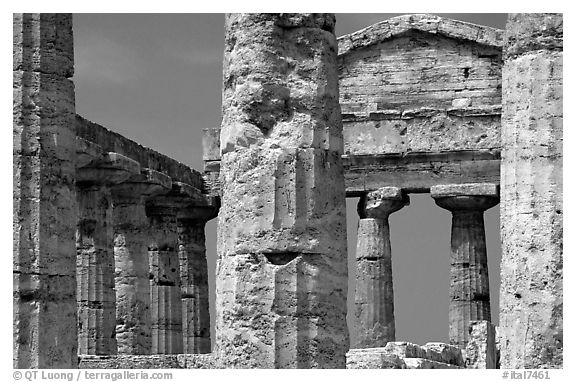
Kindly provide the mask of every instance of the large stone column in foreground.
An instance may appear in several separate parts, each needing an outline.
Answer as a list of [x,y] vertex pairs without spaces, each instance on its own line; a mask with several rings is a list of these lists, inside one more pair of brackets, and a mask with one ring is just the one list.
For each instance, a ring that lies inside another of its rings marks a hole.
[[386,187],[369,193],[360,199],[358,206],[359,219],[356,259],[355,321],[356,341],[352,348],[365,348],[384,347],[390,341],[395,341],[394,294],[393,290],[392,261],[390,241],[390,233],[388,217],[392,213],[409,204],[409,198],[399,187]]
[[140,173],[140,165],[135,161],[115,153],[108,153],[103,158],[77,170],[77,182],[78,220],[76,236],[77,260],[78,341],[78,354],[108,355],[117,353],[115,330],[116,322],[116,311],[114,281],[114,260],[111,186],[124,181],[132,175]]
[[18,368],[77,368],[76,295],[76,258],[75,235],[77,215],[75,188],[75,97],[72,77],[74,72],[72,24],[72,16],[68,14],[14,14],[13,23],[13,367]]
[[470,321],[482,320],[491,321],[488,264],[484,223],[484,211],[498,204],[498,187],[494,184],[457,184],[433,186],[431,190],[431,195],[435,200],[436,204],[452,212],[450,271],[449,338],[451,343],[465,349],[468,340],[468,330]]
[[226,44],[224,62],[223,117],[221,135],[221,175],[223,195],[218,230],[216,354],[222,367],[297,368],[345,368],[345,352],[349,346],[346,322],[347,267],[346,254],[345,190],[341,157],[343,149],[341,117],[338,99],[338,78],[336,60],[335,17],[331,14],[232,14],[226,16]]
[[145,203],[151,197],[160,193],[168,192],[171,188],[171,179],[164,174],[148,169],[144,169],[141,174],[132,177],[125,182],[113,187],[112,192],[114,203],[113,210],[114,232],[115,277],[116,299],[116,336],[118,348],[118,354],[151,354],[151,298],[150,294],[148,245],[149,241],[149,223],[146,213]]
[[506,28],[505,62],[503,70],[502,145],[501,180],[501,230],[502,248],[500,306],[501,368],[557,368],[563,365],[563,201],[562,181],[563,107],[562,101],[563,77],[563,14],[510,14]]

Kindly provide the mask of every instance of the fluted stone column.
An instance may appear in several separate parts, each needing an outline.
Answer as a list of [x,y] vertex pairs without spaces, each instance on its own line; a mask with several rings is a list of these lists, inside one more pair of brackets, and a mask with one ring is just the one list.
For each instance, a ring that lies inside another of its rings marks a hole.
[[179,258],[177,250],[178,235],[176,218],[177,210],[182,207],[168,196],[160,196],[151,200],[147,205],[146,211],[150,221],[150,235],[151,241],[148,248],[150,267],[151,315],[152,354],[179,354],[183,352],[182,321],[181,285]]
[[358,229],[356,257],[355,321],[356,340],[352,348],[364,348],[383,347],[390,341],[395,341],[394,298],[389,223],[388,219],[390,214],[409,204],[409,198],[400,188],[392,187],[386,187],[369,193],[360,199],[358,206],[358,211],[360,218]]
[[501,178],[502,195],[501,212],[501,232],[502,248],[500,305],[501,368],[561,368],[563,364],[563,14],[510,14],[506,25],[502,93],[502,145]]
[[217,209],[212,207],[187,207],[178,212],[178,236],[181,282],[181,294],[183,310],[183,319],[184,353],[190,354],[211,353],[210,323],[208,277],[208,272],[206,256],[205,233],[205,225],[207,221],[217,216]]
[[451,344],[464,348],[468,340],[468,330],[470,321],[481,320],[491,321],[489,281],[484,222],[484,211],[498,204],[499,200],[499,193],[498,186],[493,184],[460,184],[433,186],[430,192],[437,205],[452,212],[450,274],[449,340]]
[[349,347],[346,319],[347,268],[346,249],[345,192],[341,156],[343,151],[342,126],[338,97],[337,44],[334,32],[335,19],[333,14],[227,14],[226,19],[226,43],[224,61],[223,116],[221,134],[221,154],[222,206],[219,213],[216,291],[216,357],[222,367],[301,368],[345,368],[345,354]]
[[13,14],[13,367],[18,368],[77,368],[76,295],[76,260],[75,235],[77,215],[75,188],[75,96],[72,78],[74,72],[72,18],[71,14]]
[[112,188],[113,201],[115,276],[116,300],[116,336],[119,354],[151,354],[151,310],[148,246],[149,242],[149,224],[145,209],[145,203],[147,199],[159,193],[168,192],[171,187],[171,179],[165,175],[149,169],[144,169],[141,174],[132,177],[127,181]]
[[101,160],[95,161],[87,167],[77,169],[77,180],[78,220],[76,238],[77,257],[76,261],[77,271],[78,335],[78,354],[105,355],[116,354],[117,350],[115,333],[116,313],[114,282],[114,265],[112,215],[112,200],[109,186],[126,181],[131,175],[140,173],[140,165],[135,161],[115,153],[109,153]]

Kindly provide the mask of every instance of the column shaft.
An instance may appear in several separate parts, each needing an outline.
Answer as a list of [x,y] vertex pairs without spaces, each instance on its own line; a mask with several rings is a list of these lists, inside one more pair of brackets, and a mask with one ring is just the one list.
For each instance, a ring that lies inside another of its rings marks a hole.
[[208,274],[205,241],[205,222],[188,219],[179,219],[178,230],[178,250],[180,262],[182,314],[184,345],[183,351],[188,354],[207,353],[211,351],[209,304],[208,285]]
[[355,318],[355,339],[354,348],[363,348],[384,347],[390,341],[395,341],[394,295],[392,271],[392,260],[390,240],[389,215],[394,212],[409,204],[409,197],[398,187],[384,187],[364,195],[360,200],[358,206],[359,220],[356,261]]
[[151,354],[151,335],[150,296],[148,245],[148,223],[143,198],[137,194],[133,199],[127,196],[121,197],[115,197],[113,210],[114,228],[115,282],[116,292],[116,336],[119,354]]
[[392,274],[392,261],[390,248],[388,216],[384,219],[374,218],[360,219],[358,230],[356,273],[355,312],[356,320],[356,341],[352,348],[360,348],[383,347],[390,341],[395,341],[394,296]]
[[76,263],[75,234],[77,215],[75,188],[75,102],[74,85],[71,79],[74,71],[73,58],[72,16],[68,14],[13,14],[13,23],[13,367],[18,368],[77,368],[76,297]]
[[114,264],[111,196],[107,186],[90,186],[88,187],[78,187],[78,194],[79,217],[76,237],[77,259],[77,291],[78,313],[78,354],[84,354],[105,355],[116,354],[117,350],[115,337],[116,313],[114,283]]
[[454,210],[452,219],[450,281],[449,333],[450,343],[459,346],[465,346],[468,340],[468,326],[471,320],[482,320],[491,321],[489,283],[483,211]]
[[148,248],[150,267],[151,316],[152,354],[179,354],[183,352],[181,287],[179,257],[176,251],[177,239],[176,211],[168,207],[159,207],[163,210],[148,214],[150,218],[150,237],[154,239]]
[[431,187],[431,194],[437,205],[452,212],[450,276],[449,337],[451,344],[465,348],[468,341],[470,320],[484,320],[491,322],[489,282],[484,221],[484,211],[499,203],[499,188],[497,184],[470,183],[466,184],[440,185]]
[[297,368],[345,368],[345,352],[349,348],[346,318],[347,265],[346,256],[345,192],[341,157],[343,150],[341,115],[338,100],[337,45],[334,33],[334,16],[330,14],[228,14],[226,18],[226,43],[224,63],[223,117],[221,135],[221,173],[223,196],[219,219],[217,281],[216,356],[223,367]]
[[500,303],[501,364],[503,368],[562,368],[563,362],[563,157],[563,14],[509,14],[505,37],[505,61],[503,69],[502,148],[501,175],[502,198],[501,209],[501,228],[502,250]]

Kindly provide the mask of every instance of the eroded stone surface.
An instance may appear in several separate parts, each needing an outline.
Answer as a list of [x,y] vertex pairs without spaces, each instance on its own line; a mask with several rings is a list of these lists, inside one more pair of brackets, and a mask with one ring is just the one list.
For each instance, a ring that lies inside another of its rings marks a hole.
[[171,179],[165,175],[146,168],[142,173],[132,177],[127,181],[113,187],[112,192],[114,200],[113,214],[114,228],[115,285],[116,291],[116,336],[119,354],[150,354],[152,345],[151,338],[151,300],[149,274],[150,270],[148,250],[149,238],[149,224],[145,204],[147,199],[154,195],[171,191]]
[[405,369],[406,366],[402,359],[397,355],[388,353],[383,351],[379,348],[371,348],[367,349],[352,349],[346,353],[346,369]]
[[178,220],[178,250],[180,266],[182,310],[183,317],[184,353],[209,353],[211,348],[208,279],[208,272],[206,256],[205,233],[205,225],[207,221],[215,217],[217,212],[214,208],[199,208],[190,207],[180,210],[177,216]]
[[76,254],[75,237],[77,214],[75,187],[75,137],[74,128],[75,102],[74,85],[71,79],[74,71],[73,56],[72,17],[68,14],[13,14],[13,367],[18,368],[75,368],[77,364]]
[[493,195],[497,189],[494,185],[461,185],[459,186],[438,186],[432,188],[431,193],[437,205],[452,211],[450,274],[449,343],[465,348],[468,338],[468,330],[469,322],[473,320],[491,320],[489,282],[488,271],[488,262],[484,224],[484,211],[496,205],[499,200],[497,196]]
[[509,16],[506,29],[507,57],[503,72],[502,156],[501,228],[502,250],[500,300],[500,339],[502,368],[561,368],[563,364],[563,204],[562,197],[563,87],[563,14],[514,14]]
[[224,62],[223,116],[220,144],[222,156],[221,173],[223,196],[218,229],[216,351],[219,362],[226,367],[305,368],[344,368],[348,339],[346,327],[346,241],[344,181],[341,161],[342,147],[342,127],[339,107],[334,16],[330,14],[231,14],[226,16],[226,44]]
[[356,340],[352,348],[371,348],[385,346],[388,341],[395,341],[394,296],[392,270],[392,261],[390,241],[390,232],[388,219],[389,215],[410,203],[407,195],[403,193],[401,189],[393,187],[387,187],[367,194],[359,201],[358,210],[360,218],[358,229],[356,257],[355,321],[354,326],[356,333]]
[[460,368],[464,368],[464,363],[461,350],[454,346],[441,343],[429,343],[423,346],[407,342],[388,342],[386,346],[382,347],[359,349],[351,349],[346,355],[348,369],[437,369]]
[[496,345],[496,333],[495,326],[489,321],[484,320],[482,321],[471,321],[469,325],[469,336],[467,345],[465,350],[466,358],[466,367],[473,369],[495,369],[498,365],[498,357]]

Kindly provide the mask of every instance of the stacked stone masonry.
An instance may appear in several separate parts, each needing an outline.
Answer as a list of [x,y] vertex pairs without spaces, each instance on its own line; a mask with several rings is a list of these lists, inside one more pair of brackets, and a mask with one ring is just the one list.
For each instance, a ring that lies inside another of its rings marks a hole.
[[[335,18],[333,14],[230,14],[226,16],[222,127],[204,129],[204,170],[203,174],[75,114],[72,16],[65,14],[15,14],[13,19],[14,165],[13,216],[14,343],[13,362],[15,368],[350,368],[558,368],[563,366],[562,217],[562,69],[563,23],[562,14],[510,14],[505,31],[429,15],[408,15],[393,18],[337,39],[334,34]],[[438,206],[452,213],[450,267],[449,344],[396,342],[389,215],[409,204],[409,193],[429,193]],[[483,212],[500,203],[502,250],[499,327],[492,323]],[[349,344],[346,320],[347,269],[345,197],[359,197],[354,324],[356,343]],[[205,223],[219,216],[216,286],[216,348],[211,352]]]

